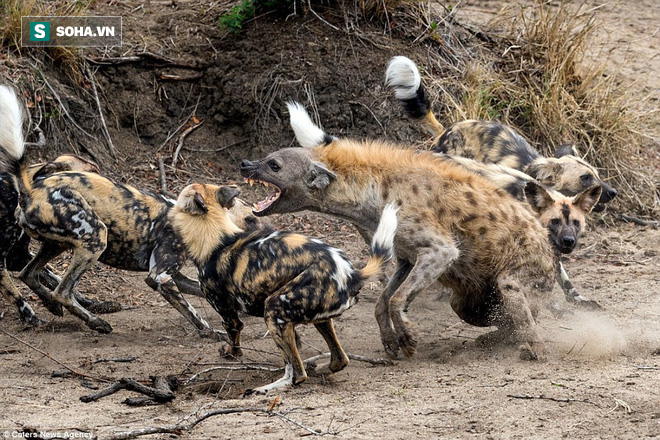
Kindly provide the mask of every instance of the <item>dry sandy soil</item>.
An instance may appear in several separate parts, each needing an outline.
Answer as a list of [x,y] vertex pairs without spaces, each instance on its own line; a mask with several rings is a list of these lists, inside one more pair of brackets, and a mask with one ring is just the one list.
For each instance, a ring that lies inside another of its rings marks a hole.
[[[550,352],[548,362],[521,362],[513,350],[488,351],[475,343],[475,337],[487,331],[462,323],[451,310],[442,292],[432,288],[418,297],[408,315],[416,323],[420,338],[417,356],[384,366],[353,361],[347,369],[330,377],[312,377],[301,386],[282,392],[273,413],[244,413],[216,416],[205,420],[181,437],[230,439],[243,438],[283,439],[320,434],[349,439],[466,438],[655,438],[660,434],[660,230],[625,224],[607,215],[598,218],[584,237],[580,248],[565,261],[574,283],[583,294],[598,301],[604,308],[595,312],[576,310],[565,304],[566,314],[559,318],[545,311],[539,321]],[[216,370],[179,389],[176,399],[166,405],[135,408],[121,404],[131,393],[124,391],[93,403],[82,403],[79,398],[106,384],[93,378],[52,377],[51,373],[65,371],[53,358],[83,374],[111,380],[129,376],[143,381],[152,375],[177,375],[183,382],[193,374],[211,366],[237,366],[219,359],[217,344],[200,338],[180,315],[143,283],[143,276],[98,266],[85,276],[79,288],[90,296],[121,301],[127,309],[105,317],[115,328],[110,335],[95,334],[70,316],[53,319],[44,329],[26,329],[19,323],[14,308],[3,299],[2,329],[49,354],[49,358],[5,334],[0,334],[0,434],[36,430],[80,435],[92,433],[100,438],[128,429],[172,425],[193,412],[225,408],[268,408],[274,397],[241,398],[242,390],[276,379],[282,372]],[[597,42],[612,50],[613,69],[620,66],[644,96],[658,92],[660,4],[652,0],[602,6],[597,15],[604,23]],[[372,311],[382,286],[376,284],[362,291],[360,303],[337,320],[338,333],[346,352],[375,358],[385,357]],[[305,213],[281,217],[278,224],[310,233],[346,250],[356,263],[365,259],[365,246],[352,229],[336,221]],[[281,359],[260,318],[245,317],[243,366],[280,367]],[[303,357],[312,357],[326,348],[314,328],[302,327]],[[466,17],[476,21],[487,19],[497,2],[462,2]],[[221,321],[208,305],[194,299],[190,300],[218,328]],[[145,19],[138,8],[124,26],[135,26]],[[176,10],[171,15],[161,14],[157,21],[162,24],[187,14]],[[132,362],[94,362],[102,359],[134,357]],[[125,142],[138,142],[119,130],[116,135]],[[121,78],[101,80],[106,90]],[[147,170],[128,168],[137,180]],[[260,152],[247,147],[240,154],[257,156]],[[240,133],[232,133],[227,143],[240,141]],[[159,434],[151,438],[173,438],[174,434]],[[555,298],[563,304],[561,292],[555,288]],[[36,305],[41,317],[47,318],[47,311]],[[173,34],[173,44],[187,37]],[[128,16],[137,3],[121,13]],[[215,114],[215,121],[222,123],[222,115]],[[382,66],[373,75],[380,79]],[[383,61],[393,54],[382,53]]]

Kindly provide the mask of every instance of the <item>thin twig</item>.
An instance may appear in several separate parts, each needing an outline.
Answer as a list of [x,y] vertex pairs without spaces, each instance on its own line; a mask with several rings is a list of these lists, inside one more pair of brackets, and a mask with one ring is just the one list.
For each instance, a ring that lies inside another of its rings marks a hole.
[[0,328],[0,332],[6,335],[20,343],[32,349],[46,357],[69,371],[76,376],[83,377],[109,383],[113,381],[106,379],[80,372],[58,360],[53,357],[49,354],[36,347],[29,343],[6,331]]
[[85,62],[85,69],[89,78],[92,89],[93,95],[95,99],[104,133],[108,142],[109,147],[112,158],[115,159],[117,158],[117,151],[114,145],[109,132],[103,113],[102,108],[98,94],[94,76],[89,67]]
[[534,399],[541,400],[545,400],[563,403],[579,402],[584,403],[590,404],[600,408],[600,405],[590,401],[586,400],[567,398],[560,398],[548,397],[541,395],[536,396],[532,395],[510,395],[512,394],[506,396],[508,397],[517,399],[534,400]]
[[633,223],[642,226],[651,226],[656,228],[660,226],[660,221],[654,220],[649,220],[641,219],[637,217],[631,216],[624,214],[619,214],[618,218],[624,221],[629,223]]
[[203,124],[204,121],[200,121],[199,123],[188,128],[181,134],[178,141],[178,145],[174,153],[172,161],[172,168],[176,169],[179,154],[183,146],[184,141],[187,136],[194,130]]
[[[368,363],[372,365],[391,366],[395,364],[392,360],[384,358],[372,358],[360,355],[350,353],[346,353],[349,359],[362,362]],[[330,357],[330,353],[321,353],[321,354],[314,356],[304,360],[303,363],[307,364],[325,358]]]
[[200,371],[196,373],[186,380],[183,384],[183,386],[187,385],[196,379],[203,374],[210,372],[221,370],[236,371],[257,371],[278,372],[284,369],[280,367],[268,367],[261,365],[254,365],[238,364],[236,365],[221,365],[207,368]]
[[174,199],[178,198],[174,194],[170,193],[167,188],[166,176],[163,157],[158,157],[158,165],[160,177],[161,187],[161,194],[169,198]]
[[129,357],[111,358],[100,358],[93,361],[92,364],[110,362],[126,363],[135,361],[138,358],[135,356],[127,356]]
[[38,134],[38,141],[36,142],[26,142],[24,145],[27,147],[33,147],[40,148],[44,147],[46,143],[46,139],[44,134],[40,127],[35,127],[35,130]]
[[232,414],[249,412],[254,413],[264,413],[268,414],[267,410],[263,408],[247,407],[249,408],[222,408],[208,411],[199,416],[191,419],[192,414],[188,416],[180,422],[173,425],[169,425],[157,427],[149,427],[121,432],[105,437],[106,440],[119,440],[132,439],[141,436],[162,433],[168,433],[180,435],[182,432],[186,432],[190,430],[198,424],[208,418],[218,415]]

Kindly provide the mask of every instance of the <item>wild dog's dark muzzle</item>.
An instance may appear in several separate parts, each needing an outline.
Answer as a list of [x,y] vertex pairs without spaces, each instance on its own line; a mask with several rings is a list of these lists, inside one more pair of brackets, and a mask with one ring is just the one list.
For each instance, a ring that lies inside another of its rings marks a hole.
[[602,183],[601,186],[602,190],[601,195],[598,201],[598,203],[594,206],[593,211],[596,212],[601,212],[605,209],[605,205],[613,200],[617,196],[618,192],[616,189],[605,183]]

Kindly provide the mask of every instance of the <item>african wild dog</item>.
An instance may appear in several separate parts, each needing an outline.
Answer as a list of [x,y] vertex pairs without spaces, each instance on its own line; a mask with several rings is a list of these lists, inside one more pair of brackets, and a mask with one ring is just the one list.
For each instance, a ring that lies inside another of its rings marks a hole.
[[333,320],[358,301],[357,296],[365,281],[380,272],[383,264],[393,256],[393,241],[397,226],[396,209],[393,204],[386,205],[373,238],[370,256],[364,269],[356,270],[343,252],[324,243],[293,232],[269,231],[245,232],[232,221],[227,213],[239,191],[234,187],[194,184],[184,188],[170,214],[171,222],[185,244],[191,258],[197,267],[200,283],[207,299],[222,317],[228,334],[232,356],[241,356],[240,333],[243,326],[237,312],[242,311],[250,315],[264,317],[269,331],[282,353],[285,363],[285,375],[275,382],[246,392],[264,394],[271,390],[298,384],[306,380],[307,374],[297,348],[295,325],[313,323],[328,345],[331,355],[330,363],[317,372],[337,372],[346,367],[349,361],[335,334]]
[[[600,185],[594,185],[571,197],[545,187],[526,174],[512,168],[497,164],[479,162],[465,157],[446,155],[442,154],[437,156],[443,159],[460,165],[471,171],[484,177],[519,200],[530,204],[541,223],[548,231],[548,236],[556,251],[556,278],[564,293],[566,301],[580,305],[584,308],[593,309],[601,308],[598,303],[583,296],[574,288],[562,263],[560,254],[569,254],[574,250],[586,223],[585,218],[591,211],[599,199],[602,189]],[[553,302],[551,310],[555,312],[561,312],[561,307]]]
[[[10,277],[8,271],[21,271],[32,257],[29,251],[30,237],[23,232],[18,224],[15,213],[18,202],[18,193],[14,179],[9,173],[0,173],[0,289],[3,294],[12,299],[18,308],[20,319],[30,325],[38,326],[44,323],[38,318],[34,311],[17,290]],[[74,155],[63,155],[48,163],[30,166],[28,172],[31,179],[38,173],[42,175],[57,168],[63,170],[84,170],[94,172],[99,170],[96,164]],[[78,300],[103,312],[117,311],[119,305],[87,299],[76,292]],[[45,267],[39,277],[52,289],[58,284],[59,278]],[[52,303],[45,303],[46,307],[57,307]]]
[[[0,86],[0,141],[10,173],[17,179],[20,207],[19,224],[31,236],[43,242],[37,254],[21,272],[20,278],[46,302],[59,303],[71,313],[83,320],[89,327],[104,334],[113,330],[107,322],[96,316],[79,303],[73,292],[82,274],[98,260],[113,267],[126,270],[148,272],[146,283],[158,292],[204,334],[216,336],[209,325],[185,299],[180,292],[202,296],[198,282],[181,274],[180,269],[186,258],[184,249],[168,221],[167,215],[174,203],[162,197],[114,181],[96,173],[69,171],[38,177],[34,182],[29,178],[25,164],[21,106],[13,90],[5,86]],[[73,249],[73,255],[67,270],[52,294],[42,285],[38,275],[48,262],[67,249]],[[237,203],[232,213],[240,224],[258,224],[246,203]]]
[[396,98],[403,103],[406,111],[411,118],[421,122],[424,128],[435,137],[433,151],[472,158],[482,162],[504,165],[524,172],[547,187],[571,197],[596,184],[602,187],[601,196],[593,211],[599,212],[617,195],[617,191],[600,178],[596,169],[578,156],[574,146],[567,144],[562,145],[556,152],[554,158],[544,158],[519,134],[512,128],[499,122],[470,120],[455,123],[445,131],[431,111],[429,98],[421,81],[421,76],[414,62],[404,56],[397,56],[390,61],[386,73],[386,84],[394,89]]
[[429,152],[422,152],[377,141],[360,141],[333,138],[312,123],[307,113],[299,104],[291,103],[289,107],[291,123],[298,141],[304,148],[285,148],[256,161],[243,160],[240,167],[242,177],[268,183],[273,190],[266,200],[257,204],[256,216],[308,209],[346,219],[365,231],[375,232],[380,212],[389,202],[399,205],[399,224],[395,238],[397,266],[388,286],[377,302],[376,315],[385,349],[389,356],[396,356],[400,348],[407,357],[413,355],[417,347],[417,336],[410,326],[404,310],[407,300],[437,280],[452,290],[450,304],[459,317],[475,326],[498,326],[497,331],[479,337],[481,342],[521,340],[520,355],[528,359],[543,358],[546,348],[538,333],[535,319],[541,301],[550,295],[553,284],[554,255],[546,231],[527,207],[482,177]]

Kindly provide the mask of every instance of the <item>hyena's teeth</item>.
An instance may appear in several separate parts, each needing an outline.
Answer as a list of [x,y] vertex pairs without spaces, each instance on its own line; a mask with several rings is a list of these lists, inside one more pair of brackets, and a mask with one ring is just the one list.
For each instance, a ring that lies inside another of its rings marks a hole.
[[257,204],[258,203],[253,203],[252,206],[253,209],[258,210],[259,208]]
[[253,179],[249,179],[249,184],[251,188],[255,182]]

